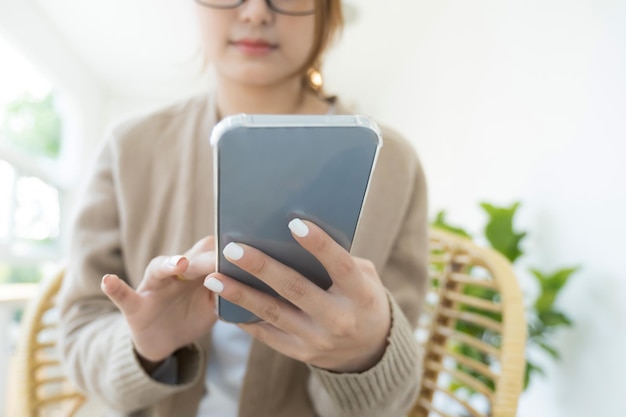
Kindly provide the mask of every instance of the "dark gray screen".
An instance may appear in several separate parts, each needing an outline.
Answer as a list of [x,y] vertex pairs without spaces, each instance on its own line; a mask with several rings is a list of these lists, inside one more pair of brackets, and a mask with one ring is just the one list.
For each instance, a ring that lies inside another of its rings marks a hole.
[[[269,293],[274,292],[259,280],[227,261],[222,254],[223,248],[232,240],[256,247],[279,261],[293,268],[324,289],[328,288],[332,283],[326,271],[319,262],[294,240],[287,226],[290,220],[297,217],[315,222],[345,248],[350,250],[379,142],[376,133],[367,127],[327,127],[236,127],[227,131],[217,142],[218,171],[217,175],[219,255],[218,269],[223,273]],[[243,308],[220,299],[219,313],[224,320],[235,322],[256,321],[256,317]]]

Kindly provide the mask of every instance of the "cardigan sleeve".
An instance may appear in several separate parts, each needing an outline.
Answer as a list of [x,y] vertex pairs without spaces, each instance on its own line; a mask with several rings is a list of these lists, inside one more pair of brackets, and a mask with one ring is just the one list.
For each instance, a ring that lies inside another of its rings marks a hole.
[[414,173],[412,195],[403,222],[389,258],[381,272],[381,278],[387,287],[392,321],[387,348],[379,363],[365,372],[354,374],[339,374],[312,367],[308,386],[309,394],[318,417],[377,417],[381,416],[398,417],[406,415],[416,398],[419,388],[422,363],[420,348],[414,336],[414,331],[421,310],[427,282],[427,262],[428,258],[427,243],[428,235],[426,185],[423,172],[418,162]]
[[115,171],[116,149],[112,140],[108,140],[101,151],[78,206],[70,245],[68,265],[58,300],[61,317],[59,342],[64,368],[70,379],[87,395],[97,397],[110,407],[119,411],[128,412],[148,407],[173,394],[185,389],[200,379],[205,360],[202,349],[193,344],[176,352],[178,365],[177,384],[173,385],[159,382],[146,373],[135,355],[130,330],[122,314],[100,289],[101,277],[106,273],[114,273],[128,282],[128,276],[125,272],[124,255],[121,239],[119,207],[116,186],[117,180]]

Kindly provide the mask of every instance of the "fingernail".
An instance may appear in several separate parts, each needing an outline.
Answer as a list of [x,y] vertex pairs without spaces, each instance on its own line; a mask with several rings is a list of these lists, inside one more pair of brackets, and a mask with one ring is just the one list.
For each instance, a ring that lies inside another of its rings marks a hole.
[[239,245],[233,242],[231,242],[224,248],[223,253],[227,258],[234,260],[238,260],[242,258],[244,253],[244,249]]
[[112,274],[106,274],[102,277],[101,284],[101,289],[106,292],[107,287],[110,283]]
[[102,278],[101,282],[101,286],[105,287],[107,282],[110,275],[111,274],[105,274]]
[[222,282],[215,278],[208,276],[204,281],[204,286],[208,289],[215,293],[219,294],[219,293],[223,292],[224,286]]
[[170,266],[174,267],[178,266],[179,262],[183,259],[183,256],[177,255],[178,256],[173,256],[169,258],[169,262],[168,260]]
[[289,228],[296,236],[301,237],[305,237],[309,234],[309,229],[307,225],[301,220],[297,218],[295,218],[289,222],[288,226]]

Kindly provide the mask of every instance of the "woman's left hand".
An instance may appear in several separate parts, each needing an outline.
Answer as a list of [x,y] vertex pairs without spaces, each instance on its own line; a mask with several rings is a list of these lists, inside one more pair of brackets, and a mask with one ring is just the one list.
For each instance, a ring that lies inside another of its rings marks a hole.
[[229,261],[263,281],[292,304],[254,289],[221,273],[211,274],[205,281],[205,286],[214,291],[221,290],[220,296],[249,310],[264,321],[256,323],[238,325],[247,333],[285,355],[317,367],[340,373],[362,372],[374,366],[384,354],[391,325],[390,309],[386,292],[374,266],[370,261],[352,256],[321,229],[312,223],[296,219],[288,224],[297,242],[318,259],[328,272],[334,283],[326,292],[295,271],[258,250],[247,245],[231,243],[223,251]]

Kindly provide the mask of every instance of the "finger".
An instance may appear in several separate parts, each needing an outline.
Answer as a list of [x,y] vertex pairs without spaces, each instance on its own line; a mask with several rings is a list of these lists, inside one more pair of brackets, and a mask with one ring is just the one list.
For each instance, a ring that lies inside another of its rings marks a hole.
[[131,315],[139,309],[141,301],[141,297],[124,281],[117,276],[112,274],[108,274],[103,276],[101,283],[101,289],[126,317],[127,316]]
[[228,244],[223,251],[226,258],[232,263],[264,282],[276,291],[281,296],[302,310],[312,315],[316,315],[328,309],[328,301],[329,294],[297,272],[256,249],[250,246],[233,242]]
[[172,278],[184,273],[189,265],[188,259],[185,256],[178,255],[174,256],[160,256],[153,259],[151,261],[146,269],[144,281],[154,282],[156,280],[169,280]]
[[336,285],[345,290],[352,292],[360,287],[358,277],[359,276],[356,263],[348,251],[347,251],[316,225],[308,221],[303,221],[296,218],[291,221],[288,225],[294,237],[298,243],[320,261],[329,274],[333,282],[333,286]]
[[229,277],[220,273],[215,273],[208,276],[204,282],[204,286],[215,293],[219,294],[223,298],[246,309],[264,321],[288,333],[295,334],[299,334],[308,327],[308,320],[304,314],[288,303],[278,298],[264,293]]
[[208,275],[216,271],[216,259],[214,250],[207,252],[201,252],[194,256],[188,258],[189,264],[186,270],[182,273],[178,275],[178,277],[186,280],[196,280],[200,278],[204,278]]

